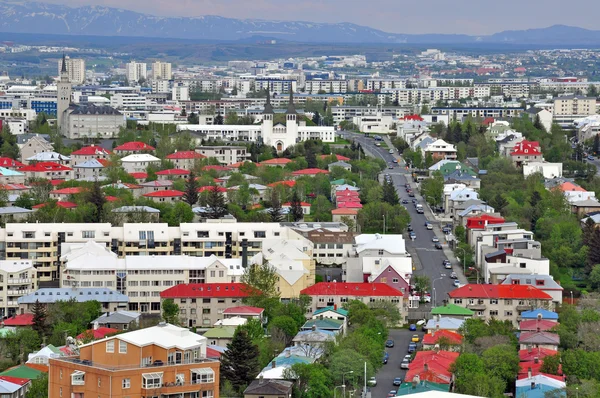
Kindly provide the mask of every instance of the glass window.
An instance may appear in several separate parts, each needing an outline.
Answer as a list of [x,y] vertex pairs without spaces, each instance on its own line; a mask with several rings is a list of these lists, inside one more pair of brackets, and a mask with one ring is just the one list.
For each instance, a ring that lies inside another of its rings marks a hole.
[[119,341],[119,353],[127,353],[127,342],[123,341]]
[[142,388],[157,388],[161,387],[162,383],[163,372],[160,373],[148,373],[142,374],[143,380],[142,384]]
[[106,352],[109,353],[114,353],[114,340],[111,340],[106,342]]
[[127,389],[131,387],[131,383],[129,378],[124,378],[122,381],[122,387],[123,389]]

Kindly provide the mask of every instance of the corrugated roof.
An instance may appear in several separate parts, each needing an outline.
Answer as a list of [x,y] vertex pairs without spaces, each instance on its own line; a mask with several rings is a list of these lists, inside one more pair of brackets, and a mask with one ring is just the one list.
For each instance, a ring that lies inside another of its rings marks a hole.
[[368,297],[372,296],[389,297],[394,297],[403,296],[402,292],[384,283],[368,283],[324,282],[320,282],[299,292],[311,296],[319,295],[338,296],[357,296]]
[[541,290],[529,285],[489,285],[467,284],[448,293],[451,298],[489,298],[512,299],[537,299],[552,300],[551,296]]
[[207,298],[212,297],[247,297],[250,288],[246,285],[241,283],[193,283],[191,284],[180,284],[172,287],[161,292],[161,298],[186,298],[203,297]]

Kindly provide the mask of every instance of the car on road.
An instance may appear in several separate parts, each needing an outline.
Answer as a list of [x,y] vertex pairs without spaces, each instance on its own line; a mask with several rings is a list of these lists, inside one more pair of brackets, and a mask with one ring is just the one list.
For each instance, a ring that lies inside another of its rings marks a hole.
[[413,240],[417,239],[416,238],[416,233],[413,231],[412,230],[409,234],[409,238]]
[[[405,356],[400,365],[400,368],[403,369],[409,369],[410,361],[411,360],[407,360]],[[410,358],[410,355],[407,356]]]
[[393,164],[390,164],[388,167],[388,169],[393,169],[394,168]]
[[435,244],[435,248],[438,250],[442,250],[443,248],[442,244],[438,242],[438,243]]
[[409,329],[409,331],[416,331],[417,329],[416,324],[410,324]]
[[446,259],[444,259],[442,263],[445,267],[446,264],[450,264],[451,263],[450,260]]
[[424,214],[424,211],[422,207],[417,207],[416,212],[419,214]]
[[587,158],[588,160],[593,161],[594,159],[595,158],[591,155],[590,154]]
[[417,349],[417,344],[413,342],[411,342],[410,344],[409,342],[408,349],[408,353],[411,353],[416,351]]
[[386,341],[385,346],[389,348],[395,347],[394,346],[394,341],[390,339]]
[[408,193],[409,195],[409,197],[414,197],[415,195],[412,191]]
[[436,237],[438,236],[433,236],[432,238],[432,242],[437,243],[435,242],[439,242],[439,238]]
[[398,163],[398,161],[399,160],[395,159],[394,158],[393,163]]
[[375,145],[375,146],[380,147],[381,147],[381,143],[377,142]]
[[418,200],[416,199],[412,199],[412,203],[416,206],[418,204]]
[[408,199],[404,198],[402,200],[402,204],[408,204],[409,203]]
[[[444,262],[444,268],[447,269],[452,269],[452,266],[450,262],[446,262],[445,264]],[[437,245],[436,243],[436,247],[437,249]],[[440,248],[441,250],[441,247]]]
[[457,275],[456,272],[452,272],[450,275],[450,278],[453,279],[457,279]]
[[459,280],[457,279],[456,278],[453,282],[453,286],[457,288],[460,287],[461,284]]
[[391,390],[388,394],[387,396],[388,398],[395,397],[396,397],[397,391],[395,390]]
[[394,377],[393,384],[395,386],[400,386],[402,383],[402,378],[398,377],[396,377],[395,379]]
[[447,226],[445,226],[442,228],[442,232],[445,234],[448,234],[452,232],[451,228]]
[[433,225],[431,223],[427,223],[426,226],[427,229],[429,230],[433,230]]
[[431,295],[429,293],[425,293],[423,297],[423,301],[426,303],[430,303],[431,301]]
[[418,334],[414,334],[411,339],[412,342],[417,343],[420,341],[420,338]]
[[367,384],[370,386],[375,386],[377,385],[377,381],[375,377],[371,377],[368,381]]
[[385,351],[383,358],[383,364],[387,364],[389,359],[389,354],[386,352]]

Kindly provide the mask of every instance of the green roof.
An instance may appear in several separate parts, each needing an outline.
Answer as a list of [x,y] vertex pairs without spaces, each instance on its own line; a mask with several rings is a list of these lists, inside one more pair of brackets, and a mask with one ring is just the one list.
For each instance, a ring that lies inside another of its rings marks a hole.
[[457,170],[459,170],[463,172],[472,176],[476,176],[476,174],[473,170],[473,169],[459,162],[448,162],[446,163],[440,167],[439,171],[445,176],[452,173]]
[[449,392],[449,384],[442,384],[425,381],[419,383],[415,386],[410,382],[405,382],[401,384],[398,388],[396,396],[403,396],[418,393],[432,391]]
[[204,337],[209,338],[233,338],[236,329],[235,327],[231,327],[225,326],[227,327],[218,327],[212,328],[206,331],[203,335]]
[[29,367],[24,365],[12,368],[0,373],[0,376],[8,376],[27,379],[32,380],[37,379],[43,372]]
[[474,312],[466,308],[450,303],[443,306],[436,307],[430,312],[434,315],[451,315],[470,316],[474,315]]
[[327,311],[331,311],[346,317],[348,316],[348,311],[342,308],[335,309],[333,306],[329,306],[316,310],[313,314],[313,315],[317,315]]
[[343,321],[339,320],[331,319],[315,319],[307,321],[302,327],[301,330],[307,330],[312,329],[313,326],[316,326],[317,329],[340,329],[343,325]]
[[345,184],[345,179],[337,179],[339,180],[331,181],[330,184],[333,185],[341,185]]

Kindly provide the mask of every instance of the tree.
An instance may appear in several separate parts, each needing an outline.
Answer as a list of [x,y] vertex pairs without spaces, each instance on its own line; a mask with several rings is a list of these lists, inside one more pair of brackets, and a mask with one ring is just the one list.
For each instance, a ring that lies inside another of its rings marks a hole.
[[162,316],[165,322],[176,325],[179,324],[178,317],[179,319],[179,310],[180,312],[179,306],[175,303],[173,299],[165,299],[162,304]]
[[284,315],[272,318],[269,323],[269,327],[271,334],[271,338],[282,343],[286,346],[289,345],[294,337],[298,332],[298,326],[294,320],[294,319],[289,316]]
[[215,116],[213,123],[216,125],[223,125],[224,123],[224,119],[222,115],[220,114],[219,114]]
[[238,392],[241,391],[254,380],[260,369],[258,360],[259,356],[259,352],[258,348],[252,341],[245,330],[240,329],[235,332],[231,343],[227,344],[227,349],[221,357],[221,379],[229,381]]
[[195,172],[191,171],[187,180],[186,181],[185,189],[183,197],[183,201],[191,206],[195,205],[198,201],[199,197],[198,188],[198,182],[196,181]]
[[313,116],[312,118],[312,122],[316,125],[318,126],[320,123],[321,119],[320,115],[318,111],[315,111]]
[[318,167],[318,163],[316,157],[316,156],[313,150],[308,150],[307,149],[305,159],[306,157],[307,167],[310,168],[316,168]]
[[165,211],[163,216],[163,220],[167,222],[169,226],[173,227],[178,226],[182,223],[188,223],[193,221],[194,217],[194,213],[191,208],[191,206],[186,203],[182,201],[180,201],[169,207],[167,211]]
[[208,210],[206,216],[210,219],[219,219],[227,214],[227,209],[223,192],[216,185],[212,185],[208,190],[207,203]]
[[593,146],[593,150],[594,154],[599,155],[600,153],[600,135],[598,134],[597,133],[594,137]]
[[541,372],[550,374],[554,375],[558,375],[559,374],[560,362],[560,354],[555,354],[557,355],[551,355],[544,357],[542,366],[540,369]]
[[193,112],[192,113],[191,112],[187,118],[188,123],[191,124],[199,124],[199,118],[197,114]]
[[273,189],[271,193],[271,207],[268,212],[271,220],[271,222],[281,222],[283,219],[283,211],[281,205],[280,198],[279,200],[279,195],[276,189]]
[[48,331],[48,326],[46,321],[47,317],[46,307],[38,301],[37,299],[32,308],[33,318],[33,322],[32,329],[37,332],[41,340],[47,335]]
[[279,279],[276,269],[267,262],[263,264],[252,264],[247,267],[241,277],[240,281],[247,286],[247,293],[249,297],[246,300],[250,305],[257,306],[262,300],[275,299],[279,297],[278,287]]
[[422,295],[422,293],[429,290],[430,284],[430,280],[428,276],[424,275],[415,275],[413,278],[414,283],[415,287],[415,290]]
[[87,193],[87,203],[93,204],[94,208],[93,219],[87,222],[94,223],[98,223],[102,221],[104,213],[103,207],[106,202],[105,196],[98,181],[95,181],[90,189]]
[[396,189],[394,185],[391,181],[386,180],[383,186],[383,201],[393,206],[399,204],[399,198]]
[[587,96],[590,97],[595,97],[597,98],[599,96],[598,89],[597,89],[595,84],[590,84],[587,91]]
[[507,384],[512,382],[515,380],[520,369],[518,353],[514,347],[509,345],[497,345],[483,352],[482,359],[485,365],[488,375],[496,376],[503,380]]
[[302,220],[304,216],[302,206],[297,190],[294,190],[292,196],[290,203],[290,207],[289,211],[291,215],[293,221],[296,222]]
[[25,396],[27,398],[45,398],[49,397],[48,386],[48,373],[42,373],[38,378],[31,381],[31,385]]

